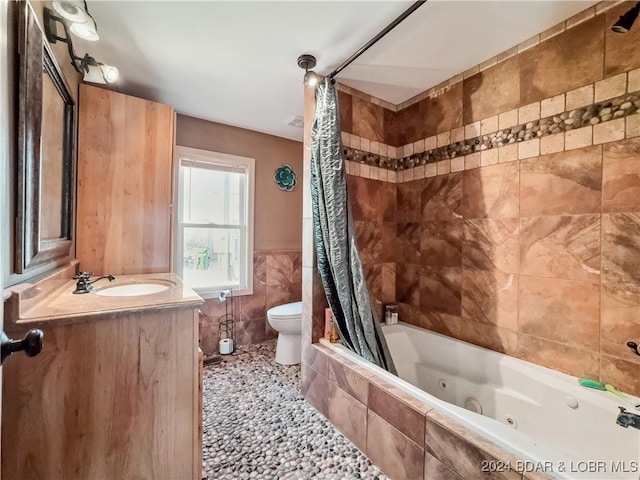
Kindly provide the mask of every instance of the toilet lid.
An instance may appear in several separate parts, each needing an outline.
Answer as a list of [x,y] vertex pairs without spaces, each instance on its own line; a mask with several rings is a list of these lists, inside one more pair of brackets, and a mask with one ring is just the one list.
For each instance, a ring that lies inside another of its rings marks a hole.
[[291,318],[300,317],[302,313],[302,302],[294,302],[274,307],[268,310],[267,314],[272,318]]

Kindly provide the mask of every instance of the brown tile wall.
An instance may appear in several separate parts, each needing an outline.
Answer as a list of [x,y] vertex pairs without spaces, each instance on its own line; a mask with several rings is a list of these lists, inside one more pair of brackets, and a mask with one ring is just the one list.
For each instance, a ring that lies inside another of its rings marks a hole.
[[368,286],[376,310],[381,319],[384,304],[396,302],[395,301],[396,213],[396,184],[358,177],[348,175],[347,179],[350,200],[359,252]]
[[277,337],[277,333],[269,325],[266,314],[268,309],[281,304],[300,301],[302,297],[302,255],[300,251],[291,252],[255,252],[254,257],[254,263],[253,294],[235,297],[228,301],[229,305],[216,299],[207,300],[200,309],[203,314],[200,318],[200,346],[205,354],[217,353],[219,336],[218,327],[218,319],[226,313],[226,307],[231,314],[232,308],[235,319],[236,345],[243,345],[257,343]]
[[404,321],[578,376],[594,378],[636,394],[640,393],[640,359],[626,347],[626,341],[640,338],[640,262],[637,253],[640,248],[640,176],[640,137],[397,184],[397,233],[396,294]]
[[463,81],[463,103],[462,107],[464,123],[467,124],[490,117],[504,111],[510,110],[520,105],[520,86],[519,82],[520,66],[519,57],[516,56],[478,73],[468,78]]
[[[379,293],[387,278],[379,278],[381,264],[396,277],[395,299],[400,305],[402,319],[410,323],[577,376],[586,376],[616,385],[627,392],[640,394],[640,358],[625,345],[628,340],[640,341],[640,185],[640,116],[637,112],[627,118],[494,149],[471,155],[398,172],[397,183],[372,180],[352,166],[348,169],[350,194],[358,220],[356,227],[370,286],[378,302],[394,299]],[[562,111],[640,89],[640,49],[629,49],[626,45],[640,43],[640,30],[623,40],[609,31],[610,24],[635,3],[625,2],[597,15],[584,15],[584,22],[470,75],[440,92],[407,106],[395,113],[394,135],[403,155],[412,154],[409,144],[433,135],[438,146],[453,142],[458,128],[468,138],[537,118],[549,111]],[[371,102],[361,123],[378,126],[382,106]],[[393,241],[385,239],[392,210],[396,217],[395,259],[387,253]],[[385,184],[395,188],[396,198],[386,210],[380,195]],[[579,68],[567,68],[567,54]],[[363,126],[352,135],[370,135]],[[351,122],[359,122],[354,108]]]

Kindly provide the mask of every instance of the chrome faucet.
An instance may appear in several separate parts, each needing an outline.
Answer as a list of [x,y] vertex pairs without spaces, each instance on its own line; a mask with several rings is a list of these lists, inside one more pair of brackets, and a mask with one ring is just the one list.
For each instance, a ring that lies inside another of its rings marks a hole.
[[617,424],[625,428],[632,427],[640,430],[640,415],[631,412],[627,412],[625,408],[619,406],[620,412],[616,420]]
[[90,281],[91,276],[92,277],[93,273],[87,272],[80,272],[72,278],[78,280],[75,290],[72,292],[75,294],[81,294],[90,293],[93,289],[92,284],[102,279],[106,278],[111,282],[116,279],[114,276],[109,274],[98,277]]

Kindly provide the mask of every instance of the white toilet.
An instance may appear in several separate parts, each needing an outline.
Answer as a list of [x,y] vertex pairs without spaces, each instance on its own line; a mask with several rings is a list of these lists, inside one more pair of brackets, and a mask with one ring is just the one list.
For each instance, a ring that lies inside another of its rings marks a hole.
[[271,308],[267,312],[268,321],[272,328],[278,332],[278,338],[275,359],[277,363],[285,365],[293,365],[301,362],[301,339],[302,317],[302,302],[296,302],[285,304]]

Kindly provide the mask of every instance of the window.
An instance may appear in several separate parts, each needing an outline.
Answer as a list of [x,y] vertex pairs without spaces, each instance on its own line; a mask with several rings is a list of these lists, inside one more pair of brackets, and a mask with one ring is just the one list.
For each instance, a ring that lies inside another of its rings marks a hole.
[[253,239],[254,159],[177,146],[177,158],[176,205],[174,271],[180,275],[188,286],[205,298],[217,297],[220,291],[229,288],[233,289],[234,295],[253,294]]

